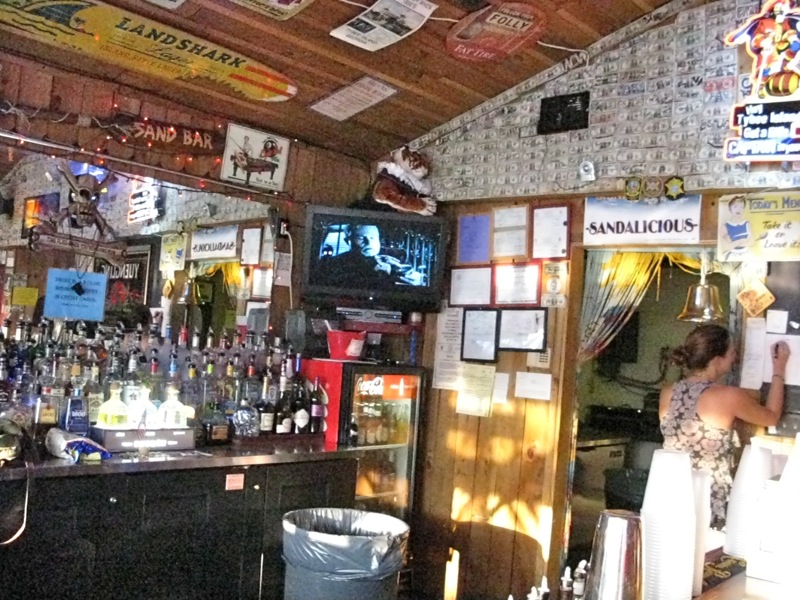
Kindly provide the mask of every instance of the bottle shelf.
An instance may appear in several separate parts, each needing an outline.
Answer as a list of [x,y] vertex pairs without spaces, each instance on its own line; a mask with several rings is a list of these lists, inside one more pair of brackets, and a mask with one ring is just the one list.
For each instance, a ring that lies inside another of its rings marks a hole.
[[398,443],[396,444],[392,444],[372,445],[351,447],[343,448],[343,449],[351,451],[363,451],[384,450],[404,448],[409,445],[405,443]]

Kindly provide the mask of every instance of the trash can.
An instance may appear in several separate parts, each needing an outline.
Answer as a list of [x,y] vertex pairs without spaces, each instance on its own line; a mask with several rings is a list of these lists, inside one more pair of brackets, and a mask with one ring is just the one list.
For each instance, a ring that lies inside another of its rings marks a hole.
[[283,556],[286,566],[284,600],[397,600],[399,572],[403,563],[409,532],[408,524],[399,519],[384,514],[350,509],[314,508],[287,512],[283,518]]

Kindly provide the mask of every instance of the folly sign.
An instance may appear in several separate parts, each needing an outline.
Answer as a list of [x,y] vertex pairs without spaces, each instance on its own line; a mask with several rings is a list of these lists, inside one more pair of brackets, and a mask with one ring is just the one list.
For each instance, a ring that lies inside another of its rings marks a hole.
[[176,82],[185,82],[229,95],[256,101],[284,101],[293,97],[298,90],[287,77],[245,56],[183,31],[140,16],[129,11],[94,0],[43,2],[39,0],[0,0],[0,28],[54,47],[78,52],[88,57],[152,76]]
[[623,198],[604,198],[590,197],[586,199],[585,210],[583,244],[590,246],[614,246],[623,244],[700,243],[701,196],[687,196],[678,200],[649,204],[645,202],[632,202]]

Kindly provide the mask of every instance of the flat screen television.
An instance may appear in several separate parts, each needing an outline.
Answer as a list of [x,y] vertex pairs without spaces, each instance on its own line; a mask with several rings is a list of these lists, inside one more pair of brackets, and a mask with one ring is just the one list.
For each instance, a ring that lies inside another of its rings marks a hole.
[[439,309],[448,232],[444,219],[411,214],[316,206],[311,205],[307,210],[304,244],[304,263],[302,277],[304,302],[324,306],[346,306],[401,311],[435,312]]

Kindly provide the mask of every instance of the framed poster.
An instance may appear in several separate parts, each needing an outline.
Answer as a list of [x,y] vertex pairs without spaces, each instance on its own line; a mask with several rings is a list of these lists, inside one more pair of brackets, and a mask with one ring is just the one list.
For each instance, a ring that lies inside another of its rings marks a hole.
[[60,209],[60,192],[25,198],[21,237],[24,239],[28,238],[31,229],[42,222],[47,221],[59,213]]
[[492,279],[492,267],[483,268],[455,268],[451,270],[450,306],[487,306],[491,304]]
[[531,262],[519,264],[498,265],[494,267],[494,305],[538,305],[540,301],[541,266],[539,262]]
[[288,139],[268,133],[231,123],[228,127],[220,179],[275,191],[283,191],[287,167],[290,143]]
[[474,264],[489,264],[491,256],[491,247],[492,217],[490,213],[479,213],[477,214],[466,214],[459,217],[458,222],[457,253],[457,264],[463,265]]
[[499,350],[534,352],[542,352],[546,350],[547,315],[547,309],[542,308],[538,309],[502,309],[500,316],[500,326],[498,340],[498,346]]
[[95,257],[94,271],[105,274],[108,278],[107,285],[106,311],[111,311],[122,306],[131,304],[148,305],[148,290],[151,256],[151,247],[146,245],[128,247],[123,264],[114,264],[103,258]]
[[498,346],[498,329],[499,311],[495,309],[468,309],[464,309],[461,355],[461,361],[496,362]]
[[533,210],[532,259],[555,258],[567,258],[569,250],[569,210],[568,206],[537,208]]
[[492,215],[492,259],[529,259],[528,249],[529,245],[529,205],[494,208]]

